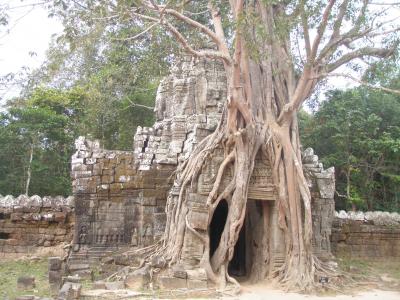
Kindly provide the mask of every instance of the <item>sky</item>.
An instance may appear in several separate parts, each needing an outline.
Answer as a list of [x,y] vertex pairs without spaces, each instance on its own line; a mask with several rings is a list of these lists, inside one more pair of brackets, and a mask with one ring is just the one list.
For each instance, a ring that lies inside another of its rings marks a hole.
[[[51,40],[52,35],[62,32],[62,24],[57,20],[53,18],[48,18],[47,11],[40,5],[33,6],[30,4],[37,4],[41,2],[40,0],[0,0],[0,5],[5,5],[9,7],[9,23],[7,27],[0,28],[0,77],[11,72],[17,72],[26,66],[32,69],[40,66],[43,62],[45,58],[45,54]],[[0,97],[2,96],[6,99],[18,95],[19,89],[15,88],[4,90],[0,86]],[[35,51],[36,55],[31,56],[30,53]]]

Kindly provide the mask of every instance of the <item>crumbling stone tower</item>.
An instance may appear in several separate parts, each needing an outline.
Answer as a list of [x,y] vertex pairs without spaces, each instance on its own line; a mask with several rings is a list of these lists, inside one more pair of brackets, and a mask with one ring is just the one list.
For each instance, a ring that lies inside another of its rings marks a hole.
[[[76,225],[74,239],[74,252],[70,258],[70,270],[84,258],[94,260],[119,248],[140,247],[148,246],[159,240],[164,233],[168,209],[166,200],[177,201],[179,186],[174,186],[172,175],[175,169],[190,155],[196,144],[215,130],[222,113],[222,104],[226,97],[226,80],[223,65],[217,61],[186,56],[171,69],[171,74],[162,80],[158,89],[155,108],[156,122],[151,128],[138,128],[134,138],[133,151],[115,151],[102,149],[98,142],[79,138],[76,143],[76,152],[72,158],[72,172],[76,211]],[[251,277],[255,279],[268,275],[282,265],[285,253],[284,237],[277,220],[276,191],[271,179],[271,168],[268,158],[259,153],[249,187],[246,217],[230,267],[231,275]],[[303,162],[312,192],[313,200],[314,251],[321,257],[330,256],[330,244],[329,239],[334,211],[334,168],[325,170],[310,148],[304,152]],[[208,216],[206,202],[217,172],[217,167],[223,158],[223,149],[219,150],[203,167],[198,184],[190,189],[187,200],[189,225],[200,234],[210,233],[211,253],[218,244],[227,214],[226,201],[221,201],[211,221]],[[204,249],[198,238],[191,232],[185,232],[184,245],[178,266],[180,279],[186,280],[182,273],[198,268]],[[229,169],[223,180],[222,187],[229,182]]]

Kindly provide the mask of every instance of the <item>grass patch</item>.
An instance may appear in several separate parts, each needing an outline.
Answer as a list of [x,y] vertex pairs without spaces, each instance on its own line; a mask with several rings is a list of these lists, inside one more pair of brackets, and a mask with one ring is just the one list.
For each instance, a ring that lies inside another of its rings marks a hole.
[[342,270],[351,274],[354,279],[365,280],[370,280],[379,283],[379,286],[386,288],[392,288],[392,287],[396,289],[400,288],[400,260],[395,260],[391,259],[385,260],[377,260],[356,258],[344,257],[338,257],[337,263],[338,261],[339,266]]
[[[28,295],[28,294],[43,297],[50,297],[50,289],[48,281],[48,263],[47,258],[42,258],[37,260],[0,260],[0,299],[13,299],[17,296]],[[21,276],[34,276],[36,285],[35,289],[25,291],[17,289],[17,279]]]

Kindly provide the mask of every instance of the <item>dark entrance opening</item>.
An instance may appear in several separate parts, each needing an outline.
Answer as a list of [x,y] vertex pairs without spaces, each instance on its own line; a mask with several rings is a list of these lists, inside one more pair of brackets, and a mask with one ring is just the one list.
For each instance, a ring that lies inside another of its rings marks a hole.
[[10,234],[9,233],[1,232],[0,233],[0,239],[6,240],[4,239],[9,239]]
[[[228,205],[226,201],[222,200],[218,205],[214,213],[212,220],[210,224],[210,259],[215,252],[219,244],[221,237],[226,221],[228,213]],[[234,254],[230,263],[229,262],[228,270],[229,274],[235,277],[246,277],[246,240],[245,231],[246,233],[245,225],[245,221],[240,232],[239,237],[234,250]]]
[[228,272],[231,276],[238,277],[245,277],[246,275],[246,238],[245,234],[246,230],[245,228],[246,226],[246,222],[244,222],[244,223],[239,234],[239,236],[234,249],[234,253],[231,261],[228,267]]
[[227,200],[221,200],[214,212],[214,214],[212,220],[210,224],[210,259],[215,252],[219,244],[224,227],[226,222],[228,211],[228,205],[226,201]]
[[150,140],[146,139],[145,138],[144,142],[141,152],[144,153],[145,153],[145,151],[148,145],[148,141]]

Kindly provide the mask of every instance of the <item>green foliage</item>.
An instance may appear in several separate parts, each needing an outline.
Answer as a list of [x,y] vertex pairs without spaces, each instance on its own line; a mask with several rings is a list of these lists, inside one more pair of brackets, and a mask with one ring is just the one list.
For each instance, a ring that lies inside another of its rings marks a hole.
[[25,188],[29,164],[30,152],[33,147],[33,159],[31,165],[32,175],[29,193],[41,195],[69,195],[71,190],[69,163],[73,150],[73,141],[79,134],[79,122],[83,115],[82,99],[84,95],[82,91],[74,90],[63,92],[51,89],[37,89],[26,101],[17,101],[5,112],[0,115],[0,193],[17,195],[25,192]]
[[376,91],[368,91],[361,87],[346,91],[333,91],[328,94],[328,100],[322,103],[321,107],[314,116],[309,115],[305,117],[300,114],[301,128],[304,146],[312,146],[323,160],[324,164],[328,166],[336,166],[337,190],[340,194],[345,196],[346,202],[337,201],[339,208],[347,208],[352,204],[361,209],[370,209],[400,211],[400,191],[398,185],[398,179],[400,172],[400,120],[398,116],[400,112],[400,101],[398,97]]
[[136,2],[121,0],[114,2],[85,0],[80,2],[54,0],[49,6],[50,15],[60,18],[64,26],[64,31],[53,43],[48,52],[48,59],[42,68],[33,74],[26,90],[28,95],[38,86],[55,86],[65,91],[72,87],[85,91],[84,112],[84,118],[80,120],[80,132],[101,140],[102,144],[107,148],[127,150],[131,149],[134,132],[138,125],[150,125],[153,120],[153,111],[156,89],[160,80],[166,73],[174,55],[178,52],[176,42],[158,26],[153,27],[147,34],[133,40],[148,24],[133,19],[130,13]]

